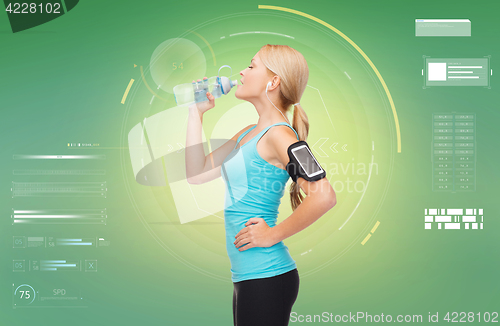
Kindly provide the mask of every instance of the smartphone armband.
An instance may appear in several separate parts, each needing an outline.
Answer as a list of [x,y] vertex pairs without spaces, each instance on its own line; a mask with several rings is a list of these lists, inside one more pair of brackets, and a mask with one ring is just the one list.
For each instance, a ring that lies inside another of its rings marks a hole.
[[309,148],[307,142],[303,141],[298,141],[290,145],[287,151],[290,161],[286,166],[286,170],[291,177],[294,182],[296,182],[298,177],[302,177],[304,179],[308,181],[316,181],[326,177],[326,173],[314,156]]

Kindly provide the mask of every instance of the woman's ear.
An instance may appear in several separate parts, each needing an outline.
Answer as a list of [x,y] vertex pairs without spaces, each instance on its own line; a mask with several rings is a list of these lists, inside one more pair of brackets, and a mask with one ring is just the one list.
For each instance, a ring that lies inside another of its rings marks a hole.
[[270,87],[272,88],[272,90],[279,86],[280,82],[280,80],[278,76],[274,76],[273,79],[273,81],[268,82],[268,86],[265,88],[267,89],[267,87]]

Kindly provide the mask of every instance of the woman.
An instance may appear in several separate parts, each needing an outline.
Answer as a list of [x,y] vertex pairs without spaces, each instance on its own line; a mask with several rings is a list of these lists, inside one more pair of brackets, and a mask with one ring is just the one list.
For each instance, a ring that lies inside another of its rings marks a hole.
[[[239,73],[242,77],[235,93],[236,98],[248,101],[254,105],[259,115],[257,124],[248,126],[239,132],[229,141],[205,157],[201,140],[201,127],[203,114],[215,105],[213,96],[207,92],[208,101],[190,107],[186,146],[186,171],[189,183],[200,184],[222,176],[226,184],[226,207],[224,211],[227,251],[230,259],[233,285],[233,314],[234,326],[275,326],[288,325],[291,309],[298,295],[299,277],[296,265],[282,241],[310,225],[336,204],[335,192],[326,178],[311,182],[299,177],[291,184],[290,196],[293,213],[281,223],[276,225],[278,209],[289,175],[285,168],[289,160],[287,149],[292,144],[307,139],[309,126],[306,114],[298,103],[305,89],[308,78],[308,66],[302,54],[287,45],[267,45],[261,48],[251,61],[251,65]],[[291,126],[285,115],[294,104],[293,122]],[[301,188],[306,195],[305,199],[300,193]]]

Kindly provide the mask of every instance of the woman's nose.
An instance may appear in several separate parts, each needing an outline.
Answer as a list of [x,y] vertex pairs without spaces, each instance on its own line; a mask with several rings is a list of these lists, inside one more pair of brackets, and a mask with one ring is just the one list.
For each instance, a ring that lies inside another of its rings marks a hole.
[[242,70],[241,72],[240,70],[240,75],[243,76]]

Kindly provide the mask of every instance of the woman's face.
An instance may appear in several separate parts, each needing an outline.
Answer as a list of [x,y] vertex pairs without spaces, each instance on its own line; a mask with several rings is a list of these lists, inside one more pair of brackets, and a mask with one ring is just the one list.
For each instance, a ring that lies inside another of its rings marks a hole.
[[238,83],[235,94],[236,98],[244,100],[250,100],[254,98],[259,98],[265,91],[267,83],[271,80],[268,70],[260,60],[258,52],[252,59],[250,65],[245,69],[240,72],[241,77],[240,80],[241,85]]

